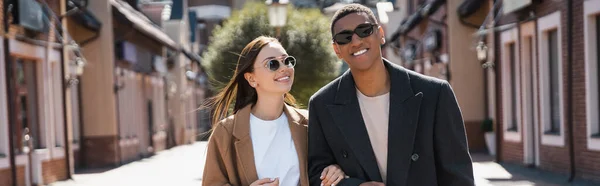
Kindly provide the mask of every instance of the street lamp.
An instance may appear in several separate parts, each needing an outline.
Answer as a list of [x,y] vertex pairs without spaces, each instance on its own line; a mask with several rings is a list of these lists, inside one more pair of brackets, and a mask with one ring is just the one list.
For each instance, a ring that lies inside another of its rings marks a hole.
[[78,45],[77,44],[73,42],[69,47],[71,47],[73,51],[74,55],[74,57],[69,64],[69,68],[74,69],[70,71],[70,72],[66,77],[66,82],[68,86],[73,86],[78,84],[79,82],[79,77],[83,74],[84,70],[84,66],[86,65],[86,61],[81,52]]
[[477,47],[476,46],[477,58],[480,63],[482,63],[482,68],[486,68],[491,67],[489,66],[492,65],[487,62],[488,58],[488,48],[484,41],[479,41]]
[[269,22],[271,26],[276,28],[276,37],[279,37],[280,33],[280,29],[286,24],[287,9],[287,5],[289,2],[289,0],[266,0],[266,3],[268,7],[268,16]]

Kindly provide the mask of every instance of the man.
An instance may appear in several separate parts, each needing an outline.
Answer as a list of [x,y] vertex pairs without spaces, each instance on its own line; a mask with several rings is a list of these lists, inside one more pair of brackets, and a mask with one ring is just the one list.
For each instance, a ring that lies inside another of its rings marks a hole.
[[472,163],[468,148],[462,115],[451,87],[446,81],[431,78],[409,71],[382,58],[381,47],[385,42],[384,31],[369,8],[356,4],[351,4],[337,11],[332,20],[331,29],[335,54],[349,65],[350,70],[324,87],[312,96],[309,105],[309,137],[308,162],[310,185],[319,185],[327,176],[321,175],[322,169],[331,164],[338,164],[347,176],[339,185],[458,185],[463,186],[474,185]]

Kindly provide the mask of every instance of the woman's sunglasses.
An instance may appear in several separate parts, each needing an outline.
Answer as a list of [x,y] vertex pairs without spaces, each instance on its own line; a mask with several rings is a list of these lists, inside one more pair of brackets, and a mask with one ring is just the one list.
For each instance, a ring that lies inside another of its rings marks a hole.
[[339,45],[344,45],[350,43],[352,40],[353,34],[357,34],[360,38],[364,38],[369,36],[373,34],[374,30],[374,27],[378,25],[377,24],[369,23],[365,23],[358,25],[353,31],[349,30],[344,30],[334,35],[333,40],[333,41]]
[[288,67],[289,68],[293,68],[296,64],[296,59],[292,56],[287,56],[282,60],[274,59],[270,59],[270,60],[266,62],[265,67],[270,70],[274,72],[278,70],[281,66],[280,64],[284,64],[283,65]]

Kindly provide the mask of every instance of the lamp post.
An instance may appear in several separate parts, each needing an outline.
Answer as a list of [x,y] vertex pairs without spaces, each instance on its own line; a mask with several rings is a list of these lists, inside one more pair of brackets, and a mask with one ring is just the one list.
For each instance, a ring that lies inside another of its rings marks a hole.
[[287,5],[289,2],[289,0],[266,0],[265,4],[266,3],[268,7],[268,16],[269,22],[271,26],[276,28],[276,35],[277,39],[280,35],[281,26],[282,28],[286,23],[287,9]]

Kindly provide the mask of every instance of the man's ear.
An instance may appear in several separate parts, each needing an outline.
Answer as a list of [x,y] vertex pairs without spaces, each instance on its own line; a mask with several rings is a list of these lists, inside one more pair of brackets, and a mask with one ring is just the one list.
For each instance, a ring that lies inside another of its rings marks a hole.
[[340,59],[341,59],[340,48],[339,50],[339,45],[338,45],[334,42],[332,42],[332,46],[335,52],[337,57]]

